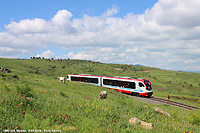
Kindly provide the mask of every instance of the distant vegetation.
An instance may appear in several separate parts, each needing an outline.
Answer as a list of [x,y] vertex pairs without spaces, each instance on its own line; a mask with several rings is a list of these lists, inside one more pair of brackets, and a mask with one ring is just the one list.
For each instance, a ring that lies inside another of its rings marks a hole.
[[[83,60],[59,59],[59,60],[39,58],[41,59],[6,59],[0,58],[0,67],[5,69],[0,72],[0,128],[0,132],[6,129],[21,130],[29,130],[33,129],[42,130],[46,129],[50,130],[54,130],[85,132],[154,132],[158,133],[163,132],[200,132],[199,128],[200,122],[200,110],[194,110],[190,111],[166,105],[154,105],[145,103],[113,90],[106,89],[108,96],[106,99],[98,101],[97,97],[100,91],[106,90],[104,88],[82,83],[68,81],[64,84],[55,79],[59,76],[63,76],[65,77],[70,73],[82,73],[112,76],[119,76],[139,78],[146,78],[152,81],[154,92],[154,96],[165,98],[170,95],[172,100],[200,107],[200,73],[193,73],[162,70],[157,68],[120,64],[107,64],[98,62]],[[136,117],[144,121],[154,123],[155,129],[152,131],[128,124],[128,120],[132,117]],[[152,108],[157,106],[168,112],[172,116],[169,118],[157,113]]]

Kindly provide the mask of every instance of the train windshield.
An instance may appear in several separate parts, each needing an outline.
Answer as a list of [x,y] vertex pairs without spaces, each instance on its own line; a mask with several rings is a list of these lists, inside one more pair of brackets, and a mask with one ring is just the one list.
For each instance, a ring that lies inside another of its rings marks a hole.
[[147,88],[145,89],[149,90],[153,89],[151,88],[151,84],[148,80],[144,80],[144,82]]

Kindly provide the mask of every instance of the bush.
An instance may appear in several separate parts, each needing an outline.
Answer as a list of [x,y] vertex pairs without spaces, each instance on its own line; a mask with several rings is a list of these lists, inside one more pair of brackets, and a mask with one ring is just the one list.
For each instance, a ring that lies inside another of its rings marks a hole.
[[14,74],[13,76],[13,74],[1,73],[0,72],[0,77],[4,80],[15,79],[19,79],[19,76]]
[[88,71],[86,72],[94,72],[94,69],[90,68],[86,70]]
[[11,91],[10,88],[7,87],[7,85],[5,85],[5,88],[7,92],[10,92]]
[[13,75],[13,78],[18,79],[19,79],[18,75]]
[[200,125],[200,113],[195,113],[197,114],[192,114],[189,118],[190,123],[197,125]]
[[26,85],[19,87],[18,85],[17,88],[17,93],[23,96],[30,97],[28,98],[32,98],[36,97],[34,96],[32,88],[31,88],[27,85]]
[[60,95],[64,97],[68,97],[66,93],[62,91],[60,91]]

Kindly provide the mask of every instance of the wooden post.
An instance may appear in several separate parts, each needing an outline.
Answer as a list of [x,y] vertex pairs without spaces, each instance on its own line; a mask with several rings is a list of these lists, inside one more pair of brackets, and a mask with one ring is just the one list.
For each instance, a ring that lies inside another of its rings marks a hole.
[[170,95],[168,95],[168,105],[170,101]]

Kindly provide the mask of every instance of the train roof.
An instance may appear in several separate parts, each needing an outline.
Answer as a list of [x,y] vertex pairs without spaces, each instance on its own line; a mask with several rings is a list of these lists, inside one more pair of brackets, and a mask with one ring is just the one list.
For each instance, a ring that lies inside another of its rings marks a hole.
[[98,75],[86,74],[69,74],[67,75],[71,75],[84,76],[89,76],[98,77],[102,77],[102,75]]
[[105,76],[99,75],[85,74],[67,74],[69,75],[73,75],[82,76],[86,76],[99,77],[109,78],[120,79],[125,79],[126,81],[126,79],[130,80],[134,80],[141,81],[146,80],[142,78],[135,78],[129,77],[115,76]]
[[143,81],[145,79],[140,78],[136,78],[128,77],[114,76],[102,76],[105,78],[109,78],[118,79],[131,80]]

